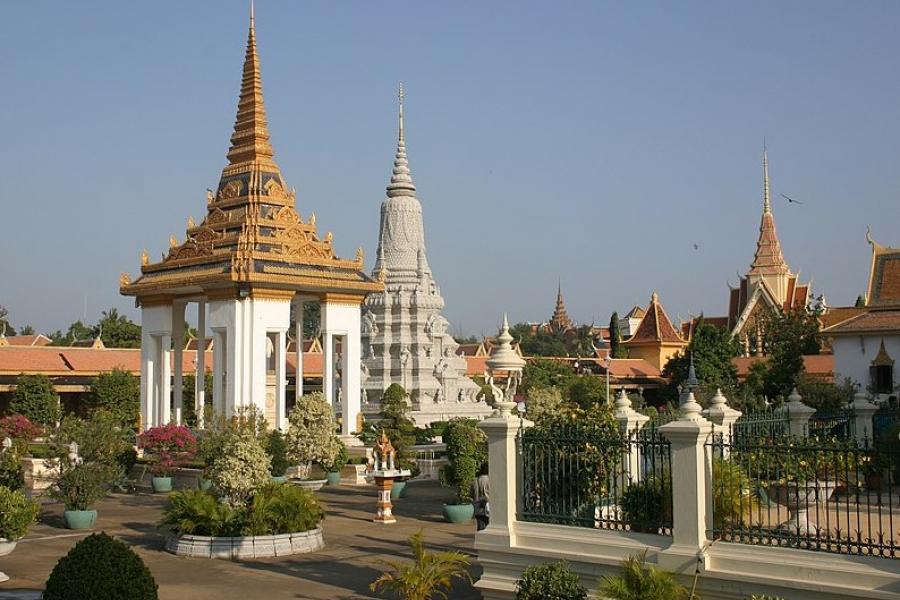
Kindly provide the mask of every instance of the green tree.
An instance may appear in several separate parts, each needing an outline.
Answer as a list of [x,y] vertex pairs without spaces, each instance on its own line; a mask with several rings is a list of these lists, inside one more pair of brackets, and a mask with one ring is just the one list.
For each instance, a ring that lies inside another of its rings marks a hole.
[[70,325],[65,333],[57,331],[50,336],[52,341],[51,345],[56,346],[67,346],[78,340],[94,339],[95,335],[95,328],[87,325],[80,320],[74,322]]
[[115,368],[114,370],[100,374],[91,384],[91,402],[94,407],[104,408],[111,413],[123,424],[133,426],[137,421],[140,408],[140,379],[122,368]]
[[132,322],[127,316],[119,314],[116,308],[111,308],[103,313],[94,333],[94,337],[100,335],[104,345],[111,348],[138,348],[141,344],[141,330],[140,326]]
[[409,541],[413,556],[413,564],[403,564],[392,561],[384,561],[389,569],[369,585],[370,590],[379,594],[390,593],[404,600],[428,600],[434,598],[447,598],[454,579],[472,580],[468,570],[469,560],[467,556],[457,551],[427,552],[424,545],[423,535],[421,531],[410,536]]
[[677,390],[687,378],[692,357],[697,378],[705,390],[714,392],[716,388],[722,388],[726,394],[735,388],[737,381],[737,370],[733,362],[734,358],[740,355],[740,344],[727,329],[709,324],[701,317],[695,328],[692,338],[687,348],[670,359],[664,368],[663,374],[671,380],[667,390],[667,398],[677,399]]
[[19,335],[35,335],[35,330],[33,326],[29,325],[24,325],[26,326],[22,326],[19,330]]
[[809,309],[800,307],[786,312],[774,311],[767,315],[762,321],[768,355],[764,387],[765,394],[770,397],[781,395],[786,397],[797,384],[800,376],[804,371],[804,355],[819,354],[821,347],[820,325],[818,318],[820,309]]
[[606,405],[607,399],[605,384],[604,380],[600,377],[589,375],[581,375],[572,380],[568,388],[568,396],[570,401],[584,411],[590,411],[593,407]]
[[566,363],[544,358],[534,358],[528,360],[523,370],[523,379],[521,389],[526,396],[533,387],[557,387],[561,389],[568,388],[570,382],[576,377],[571,367]]
[[526,418],[536,423],[540,423],[560,413],[563,409],[564,402],[562,394],[557,387],[532,386],[526,397]]
[[414,422],[408,416],[410,408],[407,399],[408,394],[400,384],[391,384],[384,393],[381,402],[381,419],[377,425],[377,430],[383,430],[397,451],[398,455],[404,463],[408,462],[407,452],[410,447],[415,444],[416,434]]
[[45,375],[40,374],[32,375],[21,374],[17,379],[15,396],[10,404],[10,409],[15,413],[22,414],[34,423],[49,426],[55,425],[60,417],[60,411],[59,398],[54,390],[51,380]]
[[621,344],[622,339],[618,313],[617,312],[613,312],[610,319],[609,329],[610,341],[610,352],[613,359],[628,358],[628,350]]
[[593,325],[582,325],[577,328],[574,336],[569,345],[569,351],[577,356],[594,357],[595,355],[593,329]]

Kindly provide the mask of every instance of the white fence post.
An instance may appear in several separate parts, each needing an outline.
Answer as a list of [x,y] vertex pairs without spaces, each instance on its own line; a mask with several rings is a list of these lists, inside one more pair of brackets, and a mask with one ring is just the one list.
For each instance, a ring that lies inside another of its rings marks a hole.
[[649,421],[649,417],[634,410],[630,399],[623,388],[616,399],[613,415],[619,424],[620,430],[628,445],[625,469],[622,475],[623,479],[620,483],[620,490],[624,490],[631,483],[635,483],[641,480],[642,476],[641,467],[641,454],[639,446],[630,442],[637,440],[640,429]]
[[487,527],[476,534],[476,549],[479,545],[512,547],[513,542],[513,525],[516,519],[521,502],[521,492],[522,470],[518,456],[516,439],[519,430],[533,426],[532,422],[510,415],[495,414],[479,423],[479,427],[486,433],[488,440],[488,458],[490,485],[490,521]]
[[789,425],[790,435],[800,437],[806,436],[808,432],[808,424],[809,420],[815,412],[814,409],[802,403],[802,398],[795,387],[788,398],[788,402],[779,409],[779,411],[787,411],[789,419]]
[[673,522],[673,543],[666,553],[660,555],[660,568],[684,574],[693,574],[699,565],[701,569],[707,567],[707,533],[712,524],[711,514],[712,504],[710,462],[707,457],[705,445],[713,430],[713,424],[702,416],[701,407],[695,400],[693,393],[689,393],[682,405],[680,418],[661,427],[660,432],[671,442],[671,450]]
[[863,444],[865,439],[871,445],[874,435],[874,429],[873,416],[878,411],[878,406],[871,402],[868,395],[860,389],[854,396],[852,404],[854,424],[854,429],[853,434],[858,443]]
[[732,442],[733,427],[743,413],[730,407],[727,403],[727,399],[722,392],[720,388],[711,400],[709,408],[703,410],[702,414],[713,423],[713,430],[716,435],[721,437],[723,454],[727,455],[730,446]]

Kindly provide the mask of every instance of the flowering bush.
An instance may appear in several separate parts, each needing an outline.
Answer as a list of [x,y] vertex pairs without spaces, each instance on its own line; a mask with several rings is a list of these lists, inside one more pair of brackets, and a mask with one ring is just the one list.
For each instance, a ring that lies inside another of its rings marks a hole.
[[214,460],[208,471],[208,476],[217,490],[224,496],[229,504],[236,507],[245,505],[253,494],[271,481],[270,469],[271,465],[269,457],[255,437],[244,432],[231,434],[225,439],[220,456]]
[[845,481],[856,474],[858,466],[864,465],[865,454],[860,451],[854,441],[835,438],[816,438],[791,437],[778,440],[762,440],[759,444],[744,452],[741,459],[750,477],[762,480],[761,486],[766,487],[768,481],[780,485],[799,483],[803,485],[814,482],[835,481]]
[[288,415],[289,427],[285,436],[288,446],[288,456],[294,462],[307,465],[313,462],[332,462],[340,449],[335,431],[335,422],[331,408],[322,393],[317,392],[302,396]]
[[15,441],[23,439],[26,443],[31,441],[40,435],[42,431],[41,427],[33,423],[26,416],[18,414],[0,418],[0,439],[8,437]]
[[138,436],[138,445],[153,455],[153,461],[152,472],[158,476],[168,476],[182,464],[191,459],[196,451],[197,442],[195,436],[187,427],[171,424],[163,426],[155,427],[149,429]]

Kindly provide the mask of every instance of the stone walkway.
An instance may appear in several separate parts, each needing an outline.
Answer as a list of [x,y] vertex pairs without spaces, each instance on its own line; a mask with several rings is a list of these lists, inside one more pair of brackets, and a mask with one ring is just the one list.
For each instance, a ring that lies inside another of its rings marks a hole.
[[[326,487],[319,493],[328,510],[324,526],[326,548],[318,553],[275,559],[244,561],[230,561],[176,557],[164,551],[164,532],[156,528],[165,500],[165,496],[140,493],[133,495],[116,495],[98,505],[99,515],[97,528],[132,545],[144,560],[156,579],[161,600],[187,599],[248,600],[253,598],[280,599],[341,600],[378,598],[368,591],[368,584],[381,573],[380,561],[410,558],[406,537],[422,528],[429,550],[454,549],[472,555],[475,524],[455,525],[444,523],[440,506],[451,494],[433,482],[413,482],[407,498],[395,502],[396,525],[377,525],[371,521],[375,500],[373,487]],[[10,555],[0,558],[0,569],[11,577],[10,581],[0,584],[0,600],[37,599],[53,566],[84,534],[63,529],[61,504],[46,504],[41,521]],[[474,600],[482,597],[469,583],[458,583],[449,596],[455,600]],[[481,570],[475,565],[471,573],[476,577]]]

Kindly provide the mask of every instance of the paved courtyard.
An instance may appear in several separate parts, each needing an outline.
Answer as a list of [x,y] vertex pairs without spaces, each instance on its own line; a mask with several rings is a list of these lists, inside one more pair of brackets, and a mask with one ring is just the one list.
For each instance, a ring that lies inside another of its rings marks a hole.
[[[367,587],[381,572],[379,561],[410,558],[406,537],[422,528],[429,550],[454,549],[472,555],[475,521],[464,525],[444,523],[440,505],[452,495],[434,482],[413,482],[408,497],[395,503],[396,524],[384,526],[372,523],[376,491],[370,487],[326,487],[318,493],[328,509],[324,527],[326,549],[317,553],[274,559],[243,561],[182,558],[168,553],[163,549],[165,532],[155,526],[165,502],[165,496],[139,492],[133,495],[116,495],[100,503],[97,528],[132,545],[152,572],[158,584],[161,600],[187,599],[248,600],[253,598],[282,599],[351,599],[376,598]],[[10,555],[0,558],[0,569],[12,578],[0,585],[0,600],[38,598],[46,580],[57,560],[85,535],[64,529],[61,504],[46,504],[41,521]],[[456,585],[450,595],[454,600],[468,600],[482,597],[468,582]],[[476,564],[472,571],[475,576],[480,572]]]

